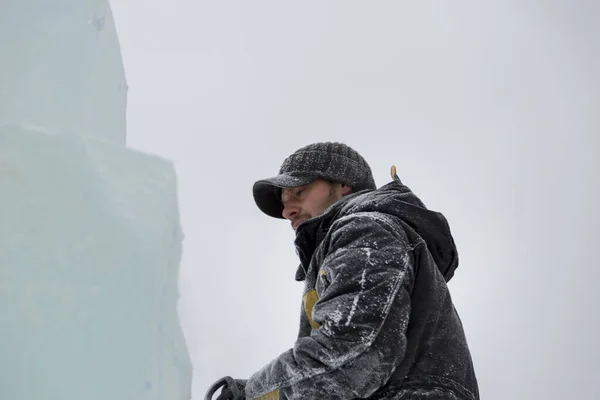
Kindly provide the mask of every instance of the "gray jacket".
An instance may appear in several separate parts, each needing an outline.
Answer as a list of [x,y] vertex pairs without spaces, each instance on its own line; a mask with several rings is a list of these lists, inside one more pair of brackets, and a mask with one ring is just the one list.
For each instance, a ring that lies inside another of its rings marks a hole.
[[323,215],[304,222],[298,229],[295,244],[301,263],[295,278],[305,283],[299,334],[293,347],[276,358],[246,381],[246,398],[251,399],[450,399],[479,400],[478,386],[471,357],[461,322],[446,285],[458,265],[458,254],[446,220],[442,214],[431,211],[401,182],[394,181],[379,189],[360,192],[346,197],[331,206]]

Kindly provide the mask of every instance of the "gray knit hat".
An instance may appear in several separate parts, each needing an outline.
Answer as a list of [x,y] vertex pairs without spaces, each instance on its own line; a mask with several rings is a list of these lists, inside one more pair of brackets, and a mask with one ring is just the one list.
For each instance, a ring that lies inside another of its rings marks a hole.
[[364,158],[352,148],[342,143],[334,142],[321,142],[308,145],[297,150],[284,161],[277,176],[257,181],[253,186],[253,195],[258,208],[269,216],[282,219],[283,206],[281,200],[281,188],[288,188],[304,186],[319,178],[348,185],[356,192],[367,189],[376,189],[376,187],[370,167]]

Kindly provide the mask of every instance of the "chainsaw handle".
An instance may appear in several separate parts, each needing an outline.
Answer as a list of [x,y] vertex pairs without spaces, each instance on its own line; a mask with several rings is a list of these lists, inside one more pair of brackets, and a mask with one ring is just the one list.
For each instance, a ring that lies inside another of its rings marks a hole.
[[231,390],[233,396],[233,400],[241,399],[242,397],[236,382],[232,377],[226,376],[216,382],[209,388],[205,397],[205,400],[212,400],[212,396],[222,387],[227,388],[228,386]]

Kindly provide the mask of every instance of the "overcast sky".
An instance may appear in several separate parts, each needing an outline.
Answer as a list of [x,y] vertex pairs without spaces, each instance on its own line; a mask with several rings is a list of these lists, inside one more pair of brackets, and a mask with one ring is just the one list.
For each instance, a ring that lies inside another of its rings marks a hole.
[[483,399],[600,399],[598,330],[600,326],[597,245],[599,227],[600,37],[600,3],[594,1],[398,2],[319,1],[289,2],[273,1],[113,0],[111,4],[116,22],[128,84],[128,146],[172,160],[177,168],[181,217],[185,238],[181,272],[179,313],[194,367],[194,400],[202,399],[208,385],[224,375],[246,378],[293,344],[297,334],[302,285],[293,280],[298,262],[293,247],[294,234],[287,223],[263,216],[253,203],[251,188],[255,180],[274,175],[285,157],[298,148],[313,141],[340,140],[356,148],[370,163],[378,185],[388,183],[390,166],[396,163],[401,179],[420,196],[427,206],[446,214],[462,261],[449,287],[468,336]]

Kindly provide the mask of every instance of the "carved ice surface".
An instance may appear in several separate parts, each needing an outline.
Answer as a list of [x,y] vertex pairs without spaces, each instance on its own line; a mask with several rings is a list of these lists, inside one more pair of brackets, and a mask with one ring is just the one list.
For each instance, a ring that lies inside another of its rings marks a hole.
[[177,313],[179,265],[183,238],[179,217],[175,169],[170,161],[125,148],[126,83],[112,16],[106,0],[2,0],[0,8],[0,224],[0,400],[189,400],[191,396],[192,367]]
[[0,399],[23,400],[138,400],[186,400],[191,398],[191,364],[177,314],[179,262],[183,235],[179,222],[175,173],[171,163],[111,143],[74,135],[49,135],[14,126],[2,126],[0,132],[0,340],[2,347],[0,362]]

